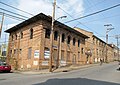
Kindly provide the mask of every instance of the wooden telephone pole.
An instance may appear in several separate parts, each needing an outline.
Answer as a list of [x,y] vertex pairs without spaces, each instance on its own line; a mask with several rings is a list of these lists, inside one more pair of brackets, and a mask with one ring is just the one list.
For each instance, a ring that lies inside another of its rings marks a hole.
[[2,30],[4,18],[4,14],[3,12],[2,19],[0,27],[0,39],[1,37]]
[[51,39],[50,44],[50,54],[49,67],[49,72],[52,72],[52,63],[53,51],[53,35],[54,31],[53,33],[54,29],[54,26],[55,14],[56,1],[57,0],[54,0],[53,6],[52,17],[52,21],[51,32],[50,41]]

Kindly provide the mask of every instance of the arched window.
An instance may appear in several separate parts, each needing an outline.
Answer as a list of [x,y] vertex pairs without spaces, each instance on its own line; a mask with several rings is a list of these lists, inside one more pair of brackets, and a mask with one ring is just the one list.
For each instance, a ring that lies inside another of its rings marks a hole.
[[50,38],[50,33],[51,33],[50,29],[46,29],[45,36],[45,38]]
[[78,40],[78,47],[80,47],[80,40]]
[[17,35],[16,33],[15,38],[17,41]]
[[14,40],[14,36],[12,34],[12,42]]
[[71,37],[69,35],[68,37],[67,44],[70,44]]
[[58,32],[56,30],[54,33],[54,40],[58,41],[57,40],[58,36]]
[[73,40],[73,45],[75,46],[76,39],[74,37]]
[[33,37],[33,29],[30,29],[30,39],[34,38]]
[[65,34],[63,32],[62,37],[62,42],[66,41],[65,40]]

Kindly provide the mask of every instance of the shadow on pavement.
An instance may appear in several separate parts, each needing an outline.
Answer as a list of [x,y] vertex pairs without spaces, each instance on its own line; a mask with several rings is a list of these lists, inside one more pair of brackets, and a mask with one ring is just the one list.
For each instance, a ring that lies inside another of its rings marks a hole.
[[46,81],[47,82],[32,84],[35,85],[120,85],[120,84],[107,82],[103,81],[91,80],[92,79],[80,78],[67,78],[69,79],[65,78],[67,79],[50,79]]

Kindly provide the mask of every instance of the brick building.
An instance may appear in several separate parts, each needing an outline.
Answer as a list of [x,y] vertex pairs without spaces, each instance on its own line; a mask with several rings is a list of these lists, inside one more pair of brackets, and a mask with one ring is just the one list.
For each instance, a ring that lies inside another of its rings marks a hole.
[[[76,28],[74,29],[88,36],[90,38],[86,39],[85,43],[86,41],[86,47],[85,45],[87,57],[89,59],[87,59],[89,63],[95,63],[100,62],[100,59],[103,59],[104,62],[106,58],[106,42],[105,42],[96,36],[91,32],[78,28]],[[112,46],[108,44],[107,47],[107,58],[108,62],[115,60],[114,59],[114,54],[113,47]]]
[[[50,16],[47,16],[42,13],[39,14],[15,26],[5,31],[8,33],[10,33],[9,38],[8,50],[7,61],[9,63],[12,65],[13,69],[24,70],[33,70],[37,69],[37,70],[50,67],[49,66],[50,54],[50,42],[51,26],[51,22],[52,20]],[[68,26],[57,21],[55,21],[54,24],[54,35],[53,48],[53,52],[52,65],[55,66],[58,62],[59,66],[63,66],[75,64],[86,64],[87,58],[86,60],[85,49],[85,39],[89,37],[85,35],[80,32],[77,31]]]

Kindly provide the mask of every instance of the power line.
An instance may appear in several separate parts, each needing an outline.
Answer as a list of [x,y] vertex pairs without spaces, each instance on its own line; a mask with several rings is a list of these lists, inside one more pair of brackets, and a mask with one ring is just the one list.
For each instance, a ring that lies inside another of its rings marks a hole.
[[[79,21],[76,21],[79,23],[75,26],[73,27],[75,27],[79,24],[80,24],[89,29],[93,31],[97,34],[102,35],[98,33],[92,29],[90,29],[90,28]],[[73,19],[75,18],[63,9],[57,5],[56,4],[57,7],[67,14]]]
[[118,14],[116,15],[110,16],[102,18],[92,20],[85,22],[81,22],[84,23],[90,23],[96,21],[105,19],[109,18],[120,17],[120,14]]
[[5,16],[10,18],[18,20],[18,21],[21,20],[22,20],[22,21],[27,19],[22,18],[12,15],[6,13],[0,12],[0,15],[4,14]]
[[20,11],[28,14],[34,16],[34,15],[30,13],[17,8],[7,4],[0,1],[0,3],[7,6]]
[[16,13],[10,11],[2,8],[0,8],[0,10],[2,10],[13,14],[26,18],[30,18]]
[[100,13],[111,9],[116,7],[120,6],[120,4],[116,4],[118,5],[115,5],[111,7],[98,11],[84,16],[71,20],[65,22],[63,23],[67,23],[77,20],[87,17]]

